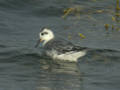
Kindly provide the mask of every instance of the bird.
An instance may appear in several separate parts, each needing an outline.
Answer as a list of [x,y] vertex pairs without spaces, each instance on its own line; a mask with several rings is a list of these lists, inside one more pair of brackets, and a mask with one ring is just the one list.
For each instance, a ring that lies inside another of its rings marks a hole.
[[42,43],[42,47],[44,50],[45,55],[46,55],[53,59],[54,60],[60,60],[73,62],[77,62],[79,58],[80,58],[86,55],[88,50],[88,48],[86,47],[82,47],[75,45],[71,42],[65,39],[58,37],[60,38],[56,38],[55,34],[54,33],[51,29],[45,27],[43,28],[42,28],[39,34],[39,40],[38,40],[36,45],[34,46],[37,47],[38,47],[40,43]]

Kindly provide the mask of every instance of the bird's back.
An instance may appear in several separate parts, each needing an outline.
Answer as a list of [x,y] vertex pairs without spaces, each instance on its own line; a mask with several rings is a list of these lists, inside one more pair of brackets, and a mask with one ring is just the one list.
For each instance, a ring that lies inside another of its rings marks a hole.
[[55,40],[55,39],[50,41],[45,45],[44,49],[45,47],[47,55],[53,58],[54,59],[67,60],[71,61],[75,61],[80,57],[84,56],[85,55],[88,48],[77,46],[73,45],[71,42],[64,40],[61,39],[57,40]]

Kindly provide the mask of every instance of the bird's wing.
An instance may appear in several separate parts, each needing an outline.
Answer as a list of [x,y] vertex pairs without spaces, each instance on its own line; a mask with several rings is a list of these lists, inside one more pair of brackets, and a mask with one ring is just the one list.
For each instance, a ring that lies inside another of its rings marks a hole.
[[[48,42],[47,48],[49,49],[53,49],[57,51],[59,52],[57,53],[61,53],[59,54],[68,52],[73,51],[77,51],[86,50],[88,48],[84,47],[76,46],[74,45],[70,42],[63,40],[55,40],[53,41],[49,43]],[[51,46],[53,47],[50,47]]]

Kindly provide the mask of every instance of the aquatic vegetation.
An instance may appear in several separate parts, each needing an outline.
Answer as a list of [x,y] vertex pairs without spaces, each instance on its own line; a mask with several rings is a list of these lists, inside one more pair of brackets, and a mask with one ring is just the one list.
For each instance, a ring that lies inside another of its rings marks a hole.
[[116,0],[116,7],[115,14],[116,22],[118,22],[119,24],[120,20],[120,11],[119,0]]
[[[83,33],[78,33],[78,35],[81,39],[85,39],[86,38],[85,35],[81,34]],[[72,34],[69,33],[68,35],[68,39],[71,40],[72,40],[72,36],[73,38]]]
[[105,26],[105,30],[108,30],[109,27],[112,27],[109,29],[116,31],[120,31],[120,27],[116,24],[119,24],[120,20],[120,11],[119,0],[116,0],[116,4],[115,13],[114,11],[112,18],[111,16],[113,23],[116,25],[111,24],[113,25],[107,24],[103,25]]
[[71,40],[72,39],[72,35],[70,34],[68,34],[68,39]]
[[106,24],[104,24],[105,30],[108,31],[112,30],[119,31],[120,31],[120,28],[114,25]]
[[105,29],[108,30],[110,25],[108,24],[104,24]]
[[112,30],[114,30],[115,26],[113,24],[112,26]]
[[120,28],[118,27],[115,29],[118,31],[120,31]]
[[81,33],[78,33],[79,36],[83,39],[87,38]]
[[61,17],[65,19],[65,18],[76,9],[73,8],[69,8],[64,10],[64,15]]
[[97,13],[103,13],[105,11],[103,10],[96,10]]
[[119,1],[120,0],[116,0],[116,10],[120,10]]
[[116,21],[116,19],[113,15],[112,17],[112,21]]
[[[92,9],[94,10],[91,10],[84,5],[83,6],[81,5],[74,5],[71,7],[64,10],[64,13],[62,17],[63,19],[67,19],[68,18],[66,17],[70,17],[72,21],[73,23],[73,25],[79,24],[79,22],[82,18],[81,19],[81,15],[85,14],[86,16],[87,19],[88,17],[88,21],[92,21],[96,22],[97,21],[95,17],[94,18],[94,14],[101,14],[103,15],[107,13],[108,14],[112,17],[110,18],[113,22],[108,23],[104,23],[103,26],[104,27],[106,31],[112,31],[110,30],[119,31],[120,29],[119,25],[120,21],[120,8],[119,4],[120,4],[119,0],[115,0],[116,4],[115,9],[111,9],[110,7],[106,8],[98,8],[96,7]],[[95,3],[99,1],[100,2],[99,0],[90,0],[94,3]],[[85,38],[82,34],[78,34],[80,37]],[[98,24],[94,25],[97,26],[97,25]],[[70,16],[72,16],[71,18]]]

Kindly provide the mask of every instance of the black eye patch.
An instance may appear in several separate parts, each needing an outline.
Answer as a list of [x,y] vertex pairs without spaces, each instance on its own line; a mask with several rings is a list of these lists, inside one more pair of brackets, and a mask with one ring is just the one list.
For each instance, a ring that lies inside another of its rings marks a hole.
[[49,34],[47,33],[49,32],[45,32],[41,33],[41,35]]
[[41,35],[44,35],[44,33],[41,33]]
[[48,32],[44,32],[44,34],[48,34]]

